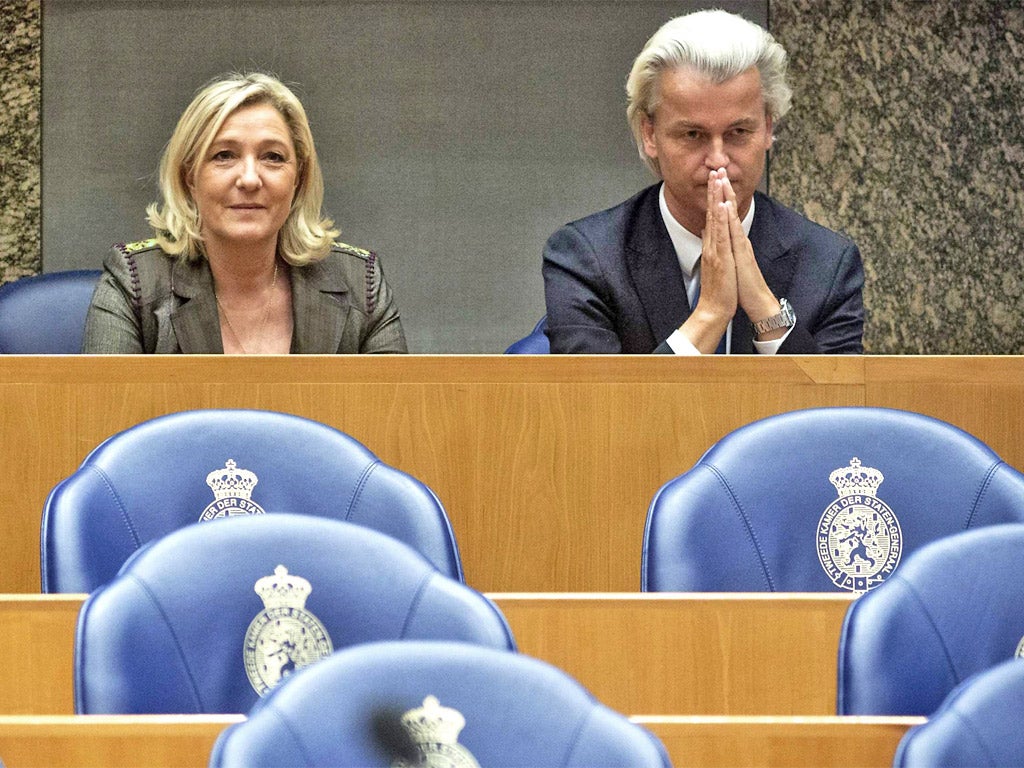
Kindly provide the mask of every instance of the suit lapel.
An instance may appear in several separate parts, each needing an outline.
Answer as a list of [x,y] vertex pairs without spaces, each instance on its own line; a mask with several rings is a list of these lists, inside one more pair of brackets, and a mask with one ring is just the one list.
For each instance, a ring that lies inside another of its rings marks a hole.
[[654,337],[655,344],[661,343],[686,320],[690,312],[680,265],[660,212],[659,201],[660,184],[650,188],[638,206],[626,243],[626,264]]
[[302,354],[332,354],[338,351],[351,308],[340,300],[340,295],[346,293],[348,288],[341,275],[332,273],[323,261],[303,268],[293,268],[291,272],[294,325],[292,352]]
[[179,349],[185,354],[210,354],[223,353],[223,345],[220,330],[220,322],[213,287],[212,275],[205,259],[191,262],[176,261],[172,269],[171,291],[180,299],[178,305],[172,310],[170,318]]

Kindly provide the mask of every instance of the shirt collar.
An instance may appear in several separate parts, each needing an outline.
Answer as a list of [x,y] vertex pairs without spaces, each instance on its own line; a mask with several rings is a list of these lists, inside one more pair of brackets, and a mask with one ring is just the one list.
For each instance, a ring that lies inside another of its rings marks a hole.
[[[702,251],[702,239],[690,232],[678,222],[670,212],[665,197],[663,182],[659,192],[660,211],[684,274],[688,279],[692,274]],[[748,211],[742,222],[744,232],[748,237],[754,216],[755,203],[753,197]]]

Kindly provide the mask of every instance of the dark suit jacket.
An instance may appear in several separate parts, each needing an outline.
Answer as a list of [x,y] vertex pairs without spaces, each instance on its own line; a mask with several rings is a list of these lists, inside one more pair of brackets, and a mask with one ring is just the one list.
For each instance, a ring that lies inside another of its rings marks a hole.
[[[552,353],[621,353],[642,354],[668,351],[665,339],[685,321],[690,312],[681,268],[659,208],[659,185],[652,186],[617,206],[566,225],[550,237],[544,249],[543,268],[549,337]],[[861,353],[864,316],[862,300],[863,269],[858,249],[851,241],[813,222],[764,195],[755,192],[755,212],[749,236],[763,276],[776,297],[789,299],[798,321],[778,352],[793,354],[834,353]],[[740,308],[733,321],[732,354],[754,353],[752,323]]]
[[[167,255],[153,240],[115,246],[104,262],[104,272],[94,294],[87,318],[83,352],[112,354],[155,353],[223,354],[219,316],[213,289],[212,274],[205,258],[188,263]],[[306,266],[291,268],[293,324],[292,354],[335,354],[407,351],[399,314],[376,256],[357,248],[336,244],[323,260]]]

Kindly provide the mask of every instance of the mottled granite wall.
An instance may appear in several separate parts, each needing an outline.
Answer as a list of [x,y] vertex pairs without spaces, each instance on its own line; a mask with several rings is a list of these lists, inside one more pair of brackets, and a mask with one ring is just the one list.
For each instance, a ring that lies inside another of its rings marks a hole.
[[866,266],[867,352],[875,353],[1024,354],[1024,4],[1019,0],[967,0],[893,1],[770,0],[770,28],[790,53],[795,105],[779,133],[770,181],[771,193],[828,226],[848,232],[860,246]]
[[0,0],[0,134],[0,284],[40,270],[40,241],[41,229],[40,206],[40,104],[41,100],[40,58],[41,24],[39,0],[16,1]]

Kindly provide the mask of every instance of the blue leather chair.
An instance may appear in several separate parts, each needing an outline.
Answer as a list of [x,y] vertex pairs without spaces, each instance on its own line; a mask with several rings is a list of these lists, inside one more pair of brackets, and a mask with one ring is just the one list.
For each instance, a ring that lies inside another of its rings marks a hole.
[[940,707],[925,723],[909,730],[899,744],[893,764],[897,768],[933,768],[938,765],[953,768],[1024,768],[1024,680],[1024,663],[1019,659],[1012,659],[971,677],[951,692]]
[[143,422],[107,439],[87,456],[78,470],[53,488],[44,506],[41,529],[42,592],[89,592],[113,578],[126,559],[143,544],[188,524],[225,514],[291,511],[349,521],[387,533],[415,548],[447,576],[463,578],[456,541],[443,506],[432,491],[416,479],[385,464],[358,441],[322,423],[288,414],[255,410],[198,410],[175,413]]
[[537,323],[529,334],[513,343],[505,350],[505,354],[550,354],[550,349],[549,341],[545,332],[547,325],[547,319],[545,314]]
[[25,277],[0,287],[0,354],[79,354],[81,350],[87,312],[96,285],[101,274],[100,270],[70,270]]
[[838,713],[845,715],[928,715],[936,710],[950,691],[970,676],[1024,652],[1024,526],[1020,523],[987,527],[939,539],[910,556],[892,578],[851,604],[846,615],[840,638],[838,666]]
[[651,733],[600,704],[575,681],[557,669],[530,657],[448,642],[371,643],[336,653],[331,659],[295,675],[252,709],[247,720],[227,729],[216,742],[209,764],[215,768],[255,768],[294,765],[364,768],[395,765],[528,766],[535,768],[614,766],[667,768],[670,764],[662,745]]
[[930,541],[956,532],[997,523],[1024,521],[1024,477],[977,439],[946,422],[907,411],[869,407],[842,407],[801,410],[762,419],[727,434],[708,450],[689,471],[663,485],[649,507],[642,554],[642,588],[646,591],[846,591],[860,593],[879,585],[897,569],[901,559]]
[[259,698],[297,670],[328,656],[331,651],[362,643],[386,640],[456,640],[511,652],[516,647],[502,613],[483,595],[440,573],[414,550],[390,537],[362,526],[310,516],[283,513],[223,519],[182,528],[143,548],[126,563],[117,578],[88,596],[80,611],[75,642],[75,707],[78,714],[203,714],[248,712]]

